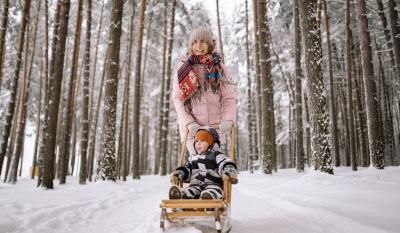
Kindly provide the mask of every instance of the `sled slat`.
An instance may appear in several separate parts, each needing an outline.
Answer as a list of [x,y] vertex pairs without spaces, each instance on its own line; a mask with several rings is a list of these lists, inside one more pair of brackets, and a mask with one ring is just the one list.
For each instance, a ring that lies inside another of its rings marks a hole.
[[194,209],[199,208],[223,208],[225,203],[221,200],[163,200],[161,204],[160,205],[161,208],[183,208],[181,209],[188,208]]
[[214,212],[196,211],[186,211],[182,212],[172,212],[167,214],[167,218],[169,219],[180,218],[194,217],[199,216],[204,217],[206,216],[215,217],[215,213]]

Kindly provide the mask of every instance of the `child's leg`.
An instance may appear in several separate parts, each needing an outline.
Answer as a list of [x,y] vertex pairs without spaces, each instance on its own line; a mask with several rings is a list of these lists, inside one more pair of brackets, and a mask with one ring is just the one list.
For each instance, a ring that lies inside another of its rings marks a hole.
[[199,186],[189,185],[191,186],[186,187],[182,190],[183,196],[183,198],[192,199],[196,199],[200,197],[201,189]]
[[201,193],[201,198],[204,199],[222,199],[223,195],[223,190],[219,186],[212,184],[208,185],[207,185],[203,191]]

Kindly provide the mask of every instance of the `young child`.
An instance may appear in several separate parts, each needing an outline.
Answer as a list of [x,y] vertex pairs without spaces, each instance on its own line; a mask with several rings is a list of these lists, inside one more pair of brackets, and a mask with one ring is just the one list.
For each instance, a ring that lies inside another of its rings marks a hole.
[[235,86],[230,75],[225,67],[219,54],[216,49],[216,44],[212,33],[208,27],[199,27],[192,31],[189,41],[189,47],[186,55],[180,60],[177,77],[173,81],[173,88],[172,97],[178,118],[179,128],[182,141],[184,137],[186,128],[189,130],[189,136],[187,142],[187,147],[191,155],[196,152],[193,151],[193,137],[195,132],[202,126],[218,126],[220,130],[221,143],[225,144],[224,134],[228,133],[233,125],[236,121],[236,115]]
[[223,195],[223,174],[227,174],[233,184],[238,184],[236,165],[229,157],[218,151],[220,143],[218,134],[214,128],[208,127],[202,127],[195,133],[195,138],[194,145],[196,153],[191,155],[186,165],[177,168],[171,175],[171,179],[177,179],[186,182],[190,182],[189,186],[181,190],[176,186],[171,186],[169,193],[169,199],[194,199],[198,198],[205,199],[222,199]]

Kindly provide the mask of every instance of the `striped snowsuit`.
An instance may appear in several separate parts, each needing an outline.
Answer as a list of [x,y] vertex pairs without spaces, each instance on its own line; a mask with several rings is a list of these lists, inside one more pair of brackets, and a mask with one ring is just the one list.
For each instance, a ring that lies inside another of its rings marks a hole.
[[222,176],[224,167],[229,164],[234,166],[236,168],[235,164],[229,157],[222,153],[218,151],[210,150],[202,154],[194,154],[189,157],[189,161],[183,166],[177,168],[176,170],[182,170],[185,174],[183,180],[185,182],[190,182],[189,186],[184,188],[183,191],[184,195],[188,198],[199,198],[204,192],[208,192],[215,199],[222,199],[223,195],[223,181]]

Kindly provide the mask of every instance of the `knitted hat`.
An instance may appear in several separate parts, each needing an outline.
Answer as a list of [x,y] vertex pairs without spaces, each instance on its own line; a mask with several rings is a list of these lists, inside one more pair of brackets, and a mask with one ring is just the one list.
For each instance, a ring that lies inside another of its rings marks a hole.
[[210,146],[214,145],[215,142],[214,137],[212,134],[212,133],[205,129],[199,129],[195,135],[195,143],[197,140],[201,140],[207,142]]
[[209,29],[205,27],[198,27],[192,31],[192,33],[190,37],[190,45],[191,45],[197,40],[202,40],[206,41],[209,45],[213,47],[214,45],[214,41],[212,32]]

